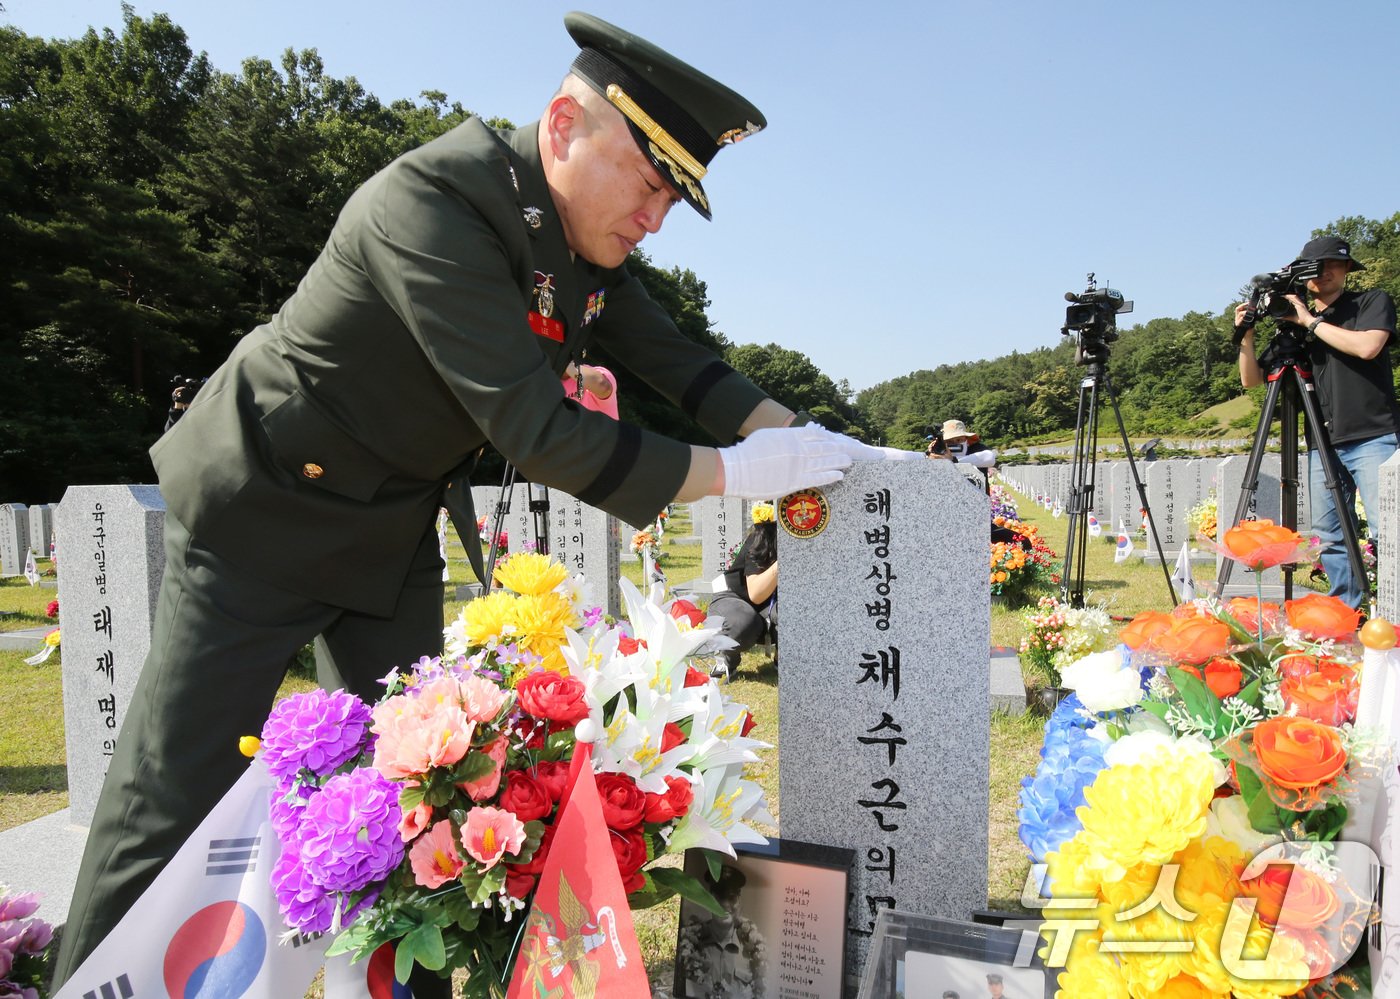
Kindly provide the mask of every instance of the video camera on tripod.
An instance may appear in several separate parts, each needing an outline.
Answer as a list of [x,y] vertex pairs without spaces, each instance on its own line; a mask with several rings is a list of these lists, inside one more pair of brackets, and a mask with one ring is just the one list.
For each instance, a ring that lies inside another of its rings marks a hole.
[[1086,290],[1082,293],[1066,292],[1064,298],[1072,304],[1066,309],[1066,318],[1060,332],[1065,335],[1075,332],[1078,337],[1076,348],[1076,365],[1103,364],[1108,355],[1107,345],[1117,340],[1119,336],[1116,326],[1116,315],[1133,311],[1133,302],[1125,299],[1120,291],[1110,288],[1097,289],[1094,273],[1088,273]]
[[1261,314],[1277,320],[1285,320],[1294,314],[1294,307],[1285,299],[1287,295],[1305,296],[1307,283],[1321,274],[1323,261],[1298,259],[1278,271],[1255,275],[1250,281],[1246,312],[1243,317],[1243,323],[1235,329],[1234,345],[1238,347],[1246,331],[1253,326]]

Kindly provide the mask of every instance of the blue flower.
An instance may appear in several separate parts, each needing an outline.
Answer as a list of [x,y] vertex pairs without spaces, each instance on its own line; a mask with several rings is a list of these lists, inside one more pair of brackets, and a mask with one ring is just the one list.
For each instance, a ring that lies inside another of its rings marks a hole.
[[1017,813],[1020,824],[1019,836],[1035,862],[1043,862],[1046,855],[1056,850],[1082,828],[1074,810],[1085,803],[1084,791],[1104,768],[1104,744],[1087,733],[1095,721],[1081,713],[1083,709],[1076,696],[1072,695],[1061,702],[1047,723],[1040,764],[1035,775],[1023,779],[1020,794],[1021,807]]

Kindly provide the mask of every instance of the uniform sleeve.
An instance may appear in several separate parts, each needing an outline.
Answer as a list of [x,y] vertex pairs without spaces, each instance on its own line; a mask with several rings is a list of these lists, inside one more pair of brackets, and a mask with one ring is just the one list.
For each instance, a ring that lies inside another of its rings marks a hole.
[[609,289],[606,309],[599,321],[596,336],[605,349],[724,444],[734,442],[745,419],[768,395],[706,348],[682,335],[666,312],[650,299],[638,280],[629,274],[614,288]]
[[523,295],[516,279],[525,251],[513,202],[480,165],[463,156],[461,172],[411,158],[382,173],[347,206],[352,247],[375,288],[404,325],[450,391],[493,445],[527,478],[556,487],[633,523],[644,523],[676,495],[689,469],[690,451],[686,445],[586,410],[567,399],[526,321]]

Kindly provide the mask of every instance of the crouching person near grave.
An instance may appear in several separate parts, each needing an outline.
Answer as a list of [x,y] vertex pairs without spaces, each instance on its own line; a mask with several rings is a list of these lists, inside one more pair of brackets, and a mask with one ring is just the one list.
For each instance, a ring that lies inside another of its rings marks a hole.
[[[574,13],[564,20],[581,53],[539,122],[517,130],[494,130],[475,118],[400,158],[367,181],[347,202],[320,256],[276,316],[246,336],[152,453],[167,507],[167,558],[150,648],[93,820],[55,975],[61,985],[118,922],[246,766],[236,749],[239,736],[260,731],[292,654],[314,637],[321,683],[373,700],[388,669],[442,651],[443,591],[434,517],[447,504],[463,538],[473,535],[474,515],[464,477],[473,455],[489,442],[529,480],[559,488],[630,523],[646,523],[668,503],[719,494],[759,498],[839,480],[851,462],[894,456],[805,422],[677,330],[624,266],[628,254],[683,200],[708,219],[711,206],[700,182],[717,150],[762,128],[765,118],[747,99],[649,43],[592,16]],[[565,395],[560,377],[596,342],[723,441],[742,441],[719,449],[688,445],[587,410]],[[412,983],[419,999],[448,989],[431,974]],[[481,553],[467,545],[479,576]]]
[[735,555],[732,565],[724,574],[726,589],[716,595],[709,606],[708,613],[722,617],[721,634],[736,641],[737,646],[722,653],[727,679],[732,680],[736,675],[742,652],[749,650],[766,637],[775,643],[777,635],[777,594],[778,570],[775,514],[772,504],[762,503],[754,505],[752,515],[754,523]]

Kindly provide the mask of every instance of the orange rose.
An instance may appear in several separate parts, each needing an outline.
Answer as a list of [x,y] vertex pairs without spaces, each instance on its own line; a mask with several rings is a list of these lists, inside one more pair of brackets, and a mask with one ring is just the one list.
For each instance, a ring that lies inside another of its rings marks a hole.
[[1251,633],[1258,633],[1261,615],[1263,617],[1263,629],[1268,632],[1278,631],[1280,607],[1274,603],[1260,603],[1257,597],[1235,597],[1226,602],[1225,611],[1242,625],[1244,629]]
[[1256,914],[1260,921],[1271,927],[1281,924],[1300,930],[1309,930],[1320,926],[1337,911],[1339,904],[1335,891],[1327,881],[1301,865],[1279,863],[1270,865],[1256,877],[1241,884],[1243,894],[1258,900]]
[[1224,533],[1224,555],[1256,571],[1284,563],[1298,560],[1303,539],[1296,531],[1274,523],[1271,519],[1264,518],[1256,520],[1242,522]]
[[1280,688],[1285,704],[1296,709],[1297,715],[1330,726],[1337,726],[1354,720],[1359,693],[1354,671],[1339,663],[1328,661],[1321,670],[1301,676],[1285,676]]
[[1314,593],[1302,598],[1285,602],[1284,609],[1289,625],[1316,638],[1322,639],[1329,638],[1336,639],[1349,638],[1355,633],[1359,625],[1360,613],[1347,605],[1338,598]]
[[1171,627],[1173,620],[1171,614],[1155,611],[1144,611],[1135,616],[1120,632],[1120,640],[1132,650],[1151,646],[1153,638]]
[[1166,631],[1156,634],[1152,646],[1181,663],[1201,663],[1223,652],[1230,642],[1229,626],[1212,618],[1192,617],[1183,619],[1175,619]]
[[1241,689],[1243,672],[1239,663],[1229,657],[1215,657],[1206,664],[1204,679],[1210,690],[1221,700],[1238,693]]
[[1338,730],[1307,718],[1280,716],[1259,723],[1253,730],[1253,746],[1262,772],[1281,787],[1298,790],[1312,788],[1332,780],[1345,769],[1347,757]]

